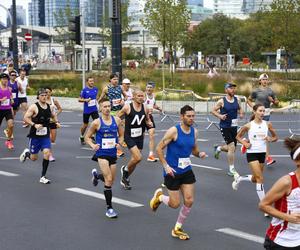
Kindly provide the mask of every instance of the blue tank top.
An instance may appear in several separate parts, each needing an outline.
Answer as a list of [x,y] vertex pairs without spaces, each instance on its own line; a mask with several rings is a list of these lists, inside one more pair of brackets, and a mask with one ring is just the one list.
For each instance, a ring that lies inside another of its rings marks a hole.
[[96,152],[96,156],[104,156],[117,157],[117,152],[116,143],[118,143],[118,127],[114,117],[112,116],[111,115],[112,123],[109,125],[105,124],[101,116],[99,119],[100,119],[100,128],[96,133],[96,143],[100,145],[100,149]]
[[11,89],[13,100],[14,102],[12,106],[14,107],[18,107],[18,91],[19,93],[18,86],[17,82],[16,80],[13,84],[10,80],[8,83],[8,87],[12,88]]
[[[184,133],[181,128],[180,124],[176,124],[177,133],[177,137],[176,141],[172,141],[167,147],[166,160],[169,166],[173,168],[176,172],[175,175],[184,173],[191,169],[191,166],[189,158],[192,152],[192,150],[195,144],[195,134],[194,129],[192,126],[190,129],[190,133],[188,134]],[[164,176],[166,176],[165,170],[164,172]]]
[[116,111],[121,110],[122,106],[120,105],[122,98],[122,90],[120,85],[114,86],[110,84],[109,86],[108,84],[108,91],[107,95],[110,101],[111,105],[111,109],[112,111]]
[[[220,120],[220,126],[221,128],[225,128],[236,127],[237,125],[236,121],[238,112],[239,106],[238,100],[237,97],[234,97],[234,103],[228,102],[226,97],[223,97],[223,101],[224,105],[223,106],[220,110],[220,112],[223,116],[223,114],[227,114],[227,118],[224,120]],[[235,121],[233,121],[234,119]]]
[[98,112],[97,103],[98,88],[96,87],[91,88],[87,87],[85,87],[81,92],[80,97],[84,98],[85,99],[91,98],[92,99],[88,102],[84,102],[84,106],[83,113],[86,114],[90,114],[94,112]]

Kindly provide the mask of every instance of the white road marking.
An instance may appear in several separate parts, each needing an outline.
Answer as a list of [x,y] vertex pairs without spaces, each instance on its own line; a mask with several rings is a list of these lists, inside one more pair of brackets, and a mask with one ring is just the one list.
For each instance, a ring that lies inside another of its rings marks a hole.
[[[74,188],[68,188],[65,190],[81,194],[99,199],[105,200],[105,196],[102,194],[84,189],[76,187],[72,187]],[[114,203],[115,203],[130,207],[134,208],[135,207],[142,207],[145,205],[138,203],[137,203],[122,199],[114,197],[112,199],[113,204]]]
[[203,168],[208,169],[220,171],[224,170],[219,168],[214,167],[206,166],[205,165],[191,164],[193,167]]
[[259,236],[254,235],[241,231],[229,228],[219,228],[221,229],[216,229],[215,231],[230,235],[236,237],[244,239],[258,243],[263,244],[264,242],[264,238]]
[[77,159],[90,159],[92,157],[90,156],[76,156]]
[[4,171],[0,171],[0,175],[11,177],[15,177],[20,175],[18,174],[17,174],[9,172]]
[[81,149],[90,151],[94,151],[93,150],[92,148],[82,147],[81,148]]
[[64,110],[61,112],[66,113],[73,113],[75,111],[68,110]]
[[67,128],[72,126],[70,125],[61,124],[61,128]]
[[280,158],[290,158],[290,155],[271,155],[271,157]]
[[205,142],[210,141],[207,139],[196,139],[198,140],[196,141]]
[[19,161],[19,157],[3,157],[1,158],[0,159],[1,160],[17,160],[18,159]]

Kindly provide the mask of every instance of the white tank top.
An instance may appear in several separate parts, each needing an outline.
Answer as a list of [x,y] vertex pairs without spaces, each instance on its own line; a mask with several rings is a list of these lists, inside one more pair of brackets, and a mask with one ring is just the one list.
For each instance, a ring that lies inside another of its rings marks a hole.
[[23,98],[27,96],[27,91],[28,81],[27,77],[23,78],[25,79],[23,80],[19,77],[15,80],[21,85],[23,93],[19,91],[18,94],[18,98]]
[[125,104],[130,104],[132,101],[133,97],[133,93],[131,88],[129,88],[128,91],[124,91],[127,97],[126,101],[125,99]]
[[151,111],[154,109],[155,99],[154,95],[151,96],[153,97],[149,97],[148,93],[147,95],[146,93],[146,99],[144,103],[147,109]]
[[254,123],[256,122],[252,121],[250,123],[250,128],[248,132],[248,136],[250,141],[251,146],[248,150],[247,148],[247,153],[265,153],[266,151],[266,142],[265,138],[268,134],[268,125],[266,121],[262,121],[262,123],[260,124]]

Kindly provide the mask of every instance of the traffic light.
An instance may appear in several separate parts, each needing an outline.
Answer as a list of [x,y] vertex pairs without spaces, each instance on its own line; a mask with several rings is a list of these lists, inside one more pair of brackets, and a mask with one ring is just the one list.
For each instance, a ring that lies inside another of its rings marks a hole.
[[118,19],[119,17],[119,0],[110,0],[109,3],[109,17],[112,19]]
[[11,37],[9,37],[9,51],[13,51],[13,38]]
[[68,26],[69,32],[72,32],[71,36],[70,34],[70,39],[74,41],[75,41],[76,44],[79,45],[81,44],[81,40],[80,23],[80,15],[76,16],[69,19],[69,24]]

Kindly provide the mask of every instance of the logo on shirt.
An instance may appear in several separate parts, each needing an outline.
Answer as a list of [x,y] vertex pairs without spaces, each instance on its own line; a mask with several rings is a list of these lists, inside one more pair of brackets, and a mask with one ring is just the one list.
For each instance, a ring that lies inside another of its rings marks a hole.
[[132,125],[136,124],[134,123],[137,122],[137,125],[141,125],[142,122],[145,117],[145,116],[144,114],[141,118],[141,120],[137,114],[136,114],[133,120],[132,119],[131,125]]

